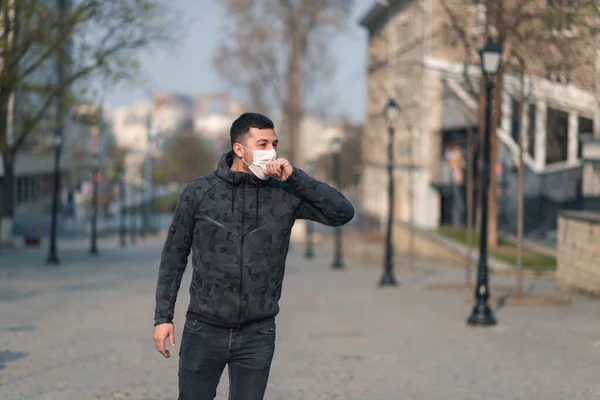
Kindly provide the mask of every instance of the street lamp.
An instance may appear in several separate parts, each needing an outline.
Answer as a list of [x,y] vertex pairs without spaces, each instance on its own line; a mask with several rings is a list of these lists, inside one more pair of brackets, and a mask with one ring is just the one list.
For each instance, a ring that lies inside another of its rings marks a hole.
[[126,247],[126,195],[125,190],[126,190],[124,169],[121,169],[119,176],[119,183],[120,205],[120,247]]
[[151,150],[152,140],[152,109],[148,113],[146,121],[146,150],[144,162],[143,194],[145,198],[143,202],[142,233],[143,237],[150,233],[151,193],[152,193],[152,154]]
[[[334,182],[338,189],[341,189],[340,162],[340,156],[342,145],[342,141],[340,137],[335,137],[331,143],[331,147],[333,154],[333,168]],[[335,241],[334,254],[334,260],[332,264],[333,269],[344,269],[344,264],[342,260],[342,228],[338,226],[334,228]]]
[[496,321],[489,306],[488,261],[487,257],[488,193],[490,177],[490,143],[492,108],[492,91],[494,87],[494,77],[499,71],[502,51],[499,45],[489,39],[487,42],[480,50],[481,68],[486,81],[485,131],[483,137],[482,172],[481,179],[482,190],[481,195],[482,213],[481,218],[477,282],[474,295],[475,299],[475,303],[472,312],[467,321],[467,324],[472,325],[486,326],[495,325]]
[[401,112],[400,105],[393,99],[389,99],[384,110],[384,116],[388,132],[388,211],[387,230],[385,246],[384,271],[379,283],[380,286],[394,286],[398,285],[393,269],[393,243],[392,239],[394,215],[394,180],[393,176],[394,162],[394,156],[393,152],[395,127]]
[[[57,217],[59,204],[60,188],[60,159],[63,142],[63,135],[65,124],[65,119],[66,111],[62,105],[62,101],[65,96],[63,85],[65,80],[66,70],[66,60],[67,56],[65,46],[59,46],[59,56],[57,59],[56,68],[57,88],[59,88],[57,95],[57,111],[59,119],[59,125],[55,132],[54,143],[55,160],[54,161],[54,173],[52,211],[49,247],[49,254],[46,262],[50,265],[59,265],[60,261],[57,254],[56,242],[57,230]],[[59,31],[63,30],[65,26],[65,18],[67,5],[65,0],[58,0]]]
[[[306,220],[306,241],[305,258],[310,259],[314,257],[313,241],[314,225],[313,221],[309,220]],[[315,160],[307,160],[307,169],[309,174],[314,175],[315,171]]]
[[[153,236],[158,236],[159,222],[158,223],[159,218],[159,214],[158,205],[154,205],[156,199],[157,201],[157,188],[153,185],[152,184],[151,192],[151,231]],[[153,205],[156,208],[152,208],[152,204]]]
[[129,207],[130,213],[130,236],[131,244],[134,245],[136,244],[137,226],[136,228],[137,222],[137,206],[138,196],[135,184],[131,182],[130,189],[130,209]]
[[99,153],[95,153],[92,160],[93,164],[92,177],[92,204],[91,227],[90,248],[89,253],[92,257],[98,255],[97,240],[97,227],[98,205],[98,183],[99,175],[100,157]]
[[54,179],[51,225],[49,250],[49,254],[47,260],[47,264],[52,265],[59,265],[60,261],[57,254],[57,248],[56,243],[57,237],[57,219],[60,188],[60,159],[63,141],[63,135],[62,128],[58,128],[55,133],[54,142],[55,159],[54,166]]

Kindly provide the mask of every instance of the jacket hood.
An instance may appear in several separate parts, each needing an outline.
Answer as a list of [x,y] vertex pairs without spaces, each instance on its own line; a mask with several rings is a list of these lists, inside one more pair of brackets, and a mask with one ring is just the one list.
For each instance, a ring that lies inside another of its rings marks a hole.
[[229,151],[221,156],[216,169],[215,173],[217,176],[231,185],[237,186],[246,180],[254,185],[265,185],[269,182],[271,178],[265,180],[261,180],[251,173],[232,171],[231,167],[234,155],[233,151]]

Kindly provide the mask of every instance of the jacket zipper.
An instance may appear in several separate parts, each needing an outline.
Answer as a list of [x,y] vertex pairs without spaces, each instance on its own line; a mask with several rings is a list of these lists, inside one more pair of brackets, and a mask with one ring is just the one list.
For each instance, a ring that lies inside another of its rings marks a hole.
[[240,244],[241,244],[239,265],[240,269],[240,280],[239,299],[238,322],[238,328],[242,327],[241,326],[241,322],[243,302],[243,273],[244,265],[243,267],[244,259],[244,230],[245,208],[245,202],[246,182],[246,178],[244,178],[243,188],[242,193],[242,208],[241,231]]
[[222,228],[229,231],[229,229],[223,224],[211,218],[206,216],[202,216],[201,218],[202,218],[209,222],[213,223],[213,224]]

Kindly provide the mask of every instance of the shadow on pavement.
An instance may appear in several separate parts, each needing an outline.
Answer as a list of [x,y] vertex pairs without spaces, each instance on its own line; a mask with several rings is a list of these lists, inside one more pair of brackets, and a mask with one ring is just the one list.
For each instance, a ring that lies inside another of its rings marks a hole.
[[6,368],[6,363],[14,361],[23,358],[27,356],[27,353],[23,352],[12,352],[8,350],[3,350],[5,351],[0,351],[0,371]]
[[[499,298],[493,311],[495,315],[497,313],[501,310],[502,309],[503,309],[506,304],[507,300],[512,296],[513,296],[514,292],[511,290]],[[533,282],[525,289],[524,294],[531,294],[533,291],[535,286]]]
[[21,325],[21,326],[1,327],[0,326],[0,331],[9,332],[18,332],[35,331],[39,328],[38,327],[34,325]]

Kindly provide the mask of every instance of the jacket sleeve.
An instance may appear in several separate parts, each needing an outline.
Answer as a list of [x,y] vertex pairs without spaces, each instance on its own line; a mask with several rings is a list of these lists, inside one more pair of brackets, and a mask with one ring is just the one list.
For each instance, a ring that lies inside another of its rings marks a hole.
[[354,208],[350,201],[340,192],[334,188],[311,177],[300,169],[294,168],[294,171],[286,181],[294,193],[303,200],[296,211],[296,219],[307,219],[330,226],[340,226],[350,222],[353,218],[355,213]]
[[168,233],[162,251],[156,290],[156,304],[154,320],[154,325],[165,323],[172,323],[177,295],[186,266],[192,243],[195,227],[195,215],[197,207],[197,194],[194,189],[194,185],[190,182],[183,191],[177,203]]

